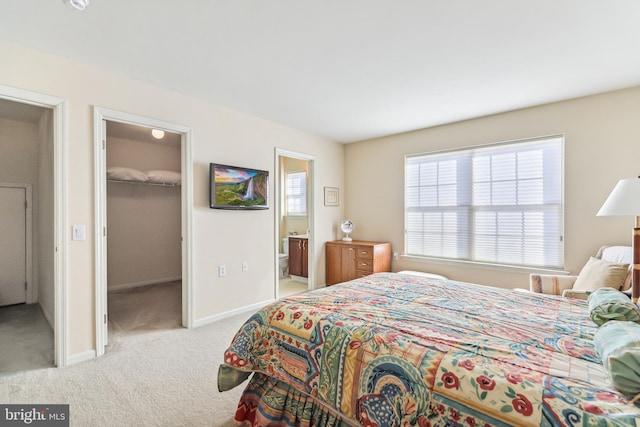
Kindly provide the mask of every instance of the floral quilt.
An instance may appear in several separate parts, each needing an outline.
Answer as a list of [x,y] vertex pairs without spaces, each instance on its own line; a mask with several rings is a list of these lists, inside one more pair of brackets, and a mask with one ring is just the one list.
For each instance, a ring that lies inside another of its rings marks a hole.
[[238,406],[235,420],[255,425],[468,426],[640,426],[640,406],[633,405],[611,387],[605,370],[594,349],[593,340],[597,327],[590,319],[586,302],[558,297],[430,278],[390,273],[380,273],[368,277],[279,300],[256,313],[242,326],[225,354],[225,364],[220,367],[218,378],[220,390],[228,389],[244,381],[250,372],[255,372]]

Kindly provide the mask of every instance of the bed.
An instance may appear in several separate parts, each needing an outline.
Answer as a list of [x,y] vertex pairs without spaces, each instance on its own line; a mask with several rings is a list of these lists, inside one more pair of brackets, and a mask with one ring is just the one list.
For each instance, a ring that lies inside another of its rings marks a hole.
[[250,378],[236,410],[235,420],[246,425],[373,426],[580,426],[593,425],[640,426],[640,409],[611,386],[607,372],[596,353],[593,338],[598,326],[590,320],[587,303],[583,301],[432,278],[393,273],[379,273],[367,277],[279,300],[254,314],[241,327],[226,352],[218,373],[218,385],[221,392],[230,389]]

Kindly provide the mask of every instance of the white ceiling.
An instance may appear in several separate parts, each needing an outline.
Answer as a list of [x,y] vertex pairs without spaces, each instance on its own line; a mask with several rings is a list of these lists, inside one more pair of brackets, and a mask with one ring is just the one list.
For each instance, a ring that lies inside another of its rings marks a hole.
[[351,142],[581,96],[640,85],[640,0],[315,0],[93,0],[83,13],[58,0],[0,0],[0,37],[164,87],[341,142]]

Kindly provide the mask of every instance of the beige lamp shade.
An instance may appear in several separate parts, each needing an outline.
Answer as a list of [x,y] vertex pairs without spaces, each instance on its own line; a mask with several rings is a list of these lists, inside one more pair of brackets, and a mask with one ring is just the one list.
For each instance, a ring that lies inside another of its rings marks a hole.
[[640,178],[624,179],[619,181],[597,214],[597,216],[640,216]]
[[636,225],[633,231],[632,246],[633,258],[632,281],[632,300],[637,303],[640,298],[640,178],[620,180],[607,199],[597,214],[599,216],[636,216]]

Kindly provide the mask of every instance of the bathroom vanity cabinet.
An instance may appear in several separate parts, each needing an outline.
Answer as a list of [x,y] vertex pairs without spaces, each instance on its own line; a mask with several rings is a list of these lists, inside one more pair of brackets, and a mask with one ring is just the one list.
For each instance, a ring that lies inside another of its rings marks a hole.
[[293,276],[304,277],[304,278],[308,277],[308,238],[303,238],[289,237],[289,258],[288,262],[289,266],[289,274]]

